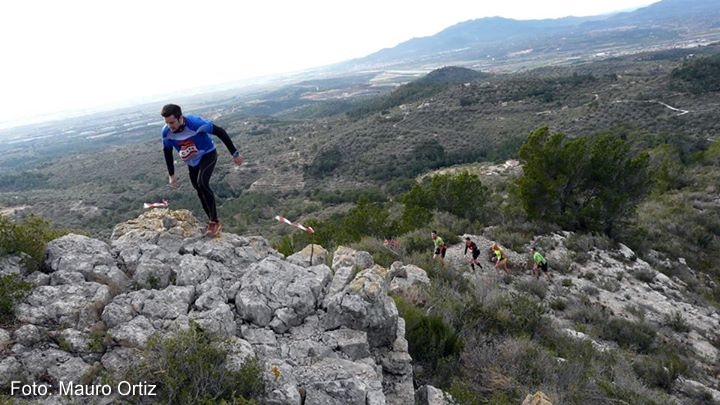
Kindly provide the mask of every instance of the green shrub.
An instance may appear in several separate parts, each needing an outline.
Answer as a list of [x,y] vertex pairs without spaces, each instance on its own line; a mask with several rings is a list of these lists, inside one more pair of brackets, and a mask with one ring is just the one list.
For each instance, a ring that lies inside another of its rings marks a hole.
[[19,275],[14,273],[0,277],[0,324],[6,324],[12,322],[14,319],[14,311],[15,305],[21,301],[30,293],[32,286],[30,283],[23,281]]
[[599,295],[599,290],[595,287],[591,285],[586,285],[581,288],[581,292],[589,296],[595,296]]
[[22,256],[23,264],[30,272],[38,270],[43,261],[47,242],[57,238],[67,233],[63,231],[51,229],[49,222],[41,218],[34,216],[28,216],[18,223],[14,223],[4,216],[0,216],[0,255],[8,255],[13,254]]
[[574,252],[570,255],[573,261],[580,264],[584,264],[588,262],[591,258],[591,256],[588,252],[584,251],[580,251],[582,252]]
[[541,300],[544,299],[547,294],[548,290],[546,283],[535,279],[529,280],[520,280],[517,284],[517,288],[521,291],[534,295]]
[[682,315],[679,311],[675,311],[672,315],[665,315],[665,324],[670,327],[674,331],[680,333],[686,333],[690,331],[690,327],[689,326]]
[[611,132],[590,137],[578,137],[570,139],[560,133],[551,135],[546,126],[533,131],[518,152],[523,165],[523,175],[518,179],[519,193],[529,219],[540,219],[558,224],[565,229],[600,232],[612,236],[623,222],[634,210],[638,200],[643,197],[649,184],[647,173],[648,157],[646,153],[637,154],[629,143]]
[[390,267],[392,263],[400,259],[399,253],[394,251],[389,247],[384,246],[382,241],[372,237],[363,237],[359,242],[351,244],[350,247],[359,251],[365,251],[371,254],[375,263],[380,265],[386,268]]
[[484,207],[487,201],[488,189],[481,182],[477,175],[466,172],[452,175],[446,174],[433,176],[419,184],[415,184],[409,191],[398,198],[405,206],[400,221],[400,229],[406,232],[417,228],[422,224],[427,224],[432,218],[433,211],[448,213],[459,219],[463,219],[467,221],[483,219],[485,215]]
[[595,307],[590,304],[582,304],[580,305],[571,305],[571,309],[568,318],[580,324],[589,325],[604,325],[608,320],[608,315],[602,311],[598,311]]
[[620,318],[613,318],[598,330],[600,338],[617,342],[620,347],[633,350],[642,354],[647,354],[656,349],[656,332],[651,326],[644,322],[636,323]]
[[157,397],[152,400],[169,404],[208,404],[226,401],[231,403],[252,404],[264,393],[264,387],[261,376],[262,372],[257,360],[248,360],[239,371],[231,371],[226,368],[227,351],[223,347],[223,343],[204,331],[192,321],[188,329],[164,338],[156,334],[148,340],[144,354],[144,361],[134,372],[140,374],[133,377],[139,381],[147,381],[158,385]]
[[652,283],[655,278],[656,274],[654,271],[647,269],[642,269],[634,272],[633,274],[637,280],[648,283]]
[[539,330],[544,321],[543,316],[547,309],[537,299],[525,294],[511,293],[502,296],[495,302],[488,305],[477,302],[471,304],[466,313],[467,322],[475,329],[481,330],[485,333],[490,334],[518,336],[534,336]]
[[479,396],[465,383],[455,378],[450,387],[447,391],[457,403],[467,405],[479,405],[481,404]]
[[669,352],[667,353],[662,353],[651,356],[639,356],[633,364],[633,369],[642,380],[651,387],[661,388],[667,392],[671,392],[674,383],[678,376],[688,371],[688,364],[676,353]]
[[624,307],[624,310],[640,319],[641,320],[645,320],[646,314],[646,310],[643,306],[629,304]]
[[578,253],[584,252],[588,252],[596,248],[600,250],[608,250],[613,246],[612,241],[607,236],[587,233],[574,233],[565,239],[565,244],[566,248]]
[[550,308],[556,311],[564,311],[567,307],[567,301],[566,301],[562,299],[555,299],[550,302]]
[[525,252],[528,246],[528,242],[534,239],[537,235],[558,230],[557,226],[541,221],[529,221],[524,218],[517,218],[513,217],[505,220],[498,226],[489,227],[484,229],[483,232],[486,237],[517,252]]
[[97,353],[101,353],[105,351],[106,341],[110,339],[107,333],[105,324],[101,322],[92,327],[88,339],[88,348],[90,352]]
[[295,253],[294,251],[293,238],[289,235],[283,235],[280,240],[276,245],[276,250],[280,253],[287,257]]
[[[596,284],[601,288],[607,291],[614,292],[619,291],[620,287],[620,283],[617,278],[601,277]],[[617,273],[620,274],[622,273]]]
[[443,376],[441,372],[437,377],[442,377],[440,386],[447,385],[450,381],[451,375],[459,370],[459,357],[464,347],[463,341],[453,328],[446,324],[441,316],[427,314],[422,310],[408,303],[401,297],[396,296],[394,297],[399,313],[406,321],[406,338],[408,342],[408,350],[414,362],[425,365],[430,373],[437,371],[439,366],[447,371]]
[[[400,245],[404,247],[408,254],[416,253],[427,254],[431,258],[434,247],[432,240],[430,237],[430,229],[419,229],[402,235],[399,239]],[[445,239],[445,235],[439,235]]]

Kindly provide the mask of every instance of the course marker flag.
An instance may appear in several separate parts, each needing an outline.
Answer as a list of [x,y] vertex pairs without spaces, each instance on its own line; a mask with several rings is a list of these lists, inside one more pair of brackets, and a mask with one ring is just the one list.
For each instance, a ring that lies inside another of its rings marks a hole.
[[147,202],[143,204],[145,209],[154,208],[167,208],[169,204],[167,200],[162,200],[161,202],[157,202],[151,203]]
[[313,234],[315,230],[311,227],[306,227],[301,224],[297,223],[294,223],[287,219],[281,216],[275,216],[275,219],[282,223],[284,223],[302,230],[308,233]]

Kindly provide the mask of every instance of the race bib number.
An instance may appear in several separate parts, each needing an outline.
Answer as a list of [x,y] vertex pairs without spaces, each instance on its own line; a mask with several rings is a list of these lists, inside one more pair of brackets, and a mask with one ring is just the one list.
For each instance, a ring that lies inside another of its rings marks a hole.
[[187,161],[193,159],[199,152],[197,147],[193,141],[189,139],[179,142],[180,149],[179,151],[179,155],[183,161]]

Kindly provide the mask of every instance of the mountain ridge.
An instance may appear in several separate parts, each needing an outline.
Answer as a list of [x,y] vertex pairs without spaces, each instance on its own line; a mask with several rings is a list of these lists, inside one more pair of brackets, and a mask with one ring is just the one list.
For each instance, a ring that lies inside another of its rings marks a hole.
[[[465,21],[449,27],[431,36],[411,39],[397,45],[339,65],[346,68],[355,69],[402,66],[420,62],[440,64],[454,64],[474,68],[502,69],[502,64],[493,59],[507,61],[507,55],[532,48],[538,48],[540,44],[555,41],[564,52],[584,50],[586,54],[592,53],[591,49],[618,48],[618,39],[631,47],[634,43],[640,51],[642,45],[664,38],[665,47],[674,47],[673,43],[701,38],[708,41],[720,41],[720,28],[717,23],[720,12],[712,0],[664,0],[633,11],[614,14],[586,17],[566,17],[555,19],[529,20],[517,20],[500,17],[489,17]],[[574,42],[571,37],[587,36],[592,33],[595,37],[584,41]],[[623,37],[614,36],[611,31],[623,28]]]

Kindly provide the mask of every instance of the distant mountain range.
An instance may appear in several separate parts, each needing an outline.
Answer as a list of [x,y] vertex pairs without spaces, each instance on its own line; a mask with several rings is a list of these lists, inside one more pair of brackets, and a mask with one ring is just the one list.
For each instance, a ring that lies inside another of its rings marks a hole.
[[583,63],[637,54],[643,52],[674,50],[686,54],[688,50],[720,42],[720,8],[717,0],[663,0],[652,5],[629,12],[601,16],[535,20],[518,20],[496,17],[471,20],[454,25],[432,36],[411,39],[394,47],[381,50],[365,57],[314,69],[277,82],[274,89],[252,95],[252,103],[246,103],[241,109],[246,115],[272,115],[322,101],[335,100],[338,112],[350,98],[370,97],[386,93],[402,85],[421,78],[432,71],[450,66],[466,68],[485,73],[507,73],[530,70],[541,67],[576,66]]
[[454,25],[432,36],[412,39],[391,48],[384,49],[360,59],[356,59],[333,66],[333,70],[345,70],[356,71],[382,69],[403,69],[425,67],[431,70],[440,66],[453,65],[482,70],[514,70],[534,67],[540,64],[570,62],[581,59],[631,53],[641,50],[653,50],[675,47],[691,47],[720,41],[720,5],[717,0],[664,0],[652,5],[630,12],[594,17],[571,17],[556,19],[532,20],[516,20],[498,17],[476,19]]

